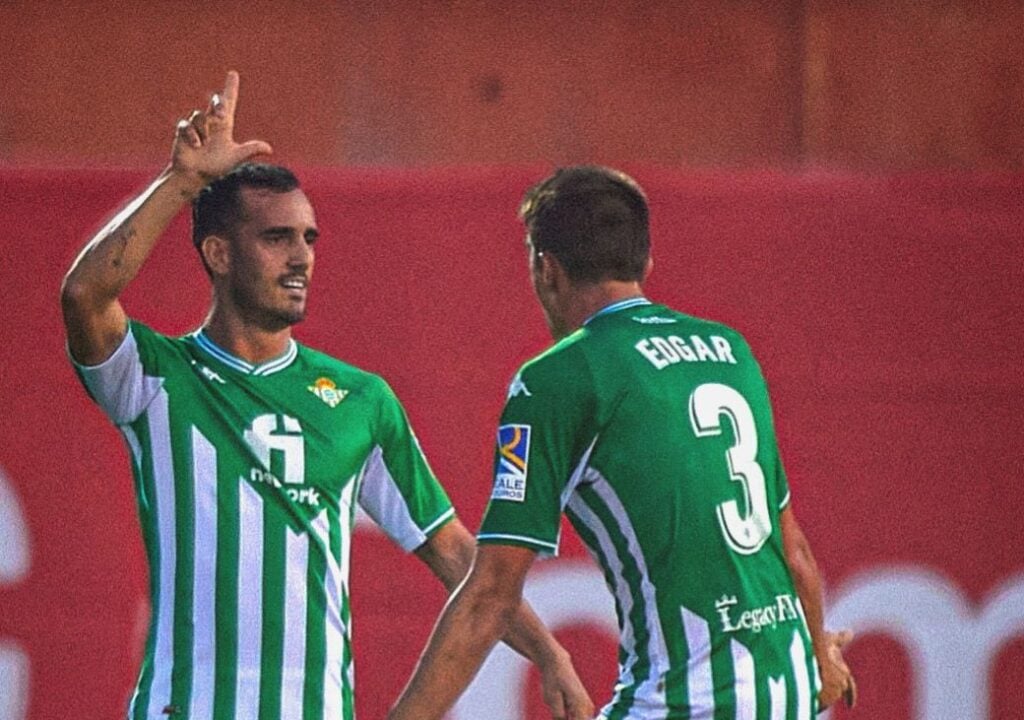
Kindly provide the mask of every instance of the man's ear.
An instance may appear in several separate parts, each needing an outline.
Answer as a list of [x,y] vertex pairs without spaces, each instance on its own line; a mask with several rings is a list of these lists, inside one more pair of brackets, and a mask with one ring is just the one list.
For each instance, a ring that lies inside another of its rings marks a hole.
[[645,268],[643,274],[642,282],[646,282],[650,275],[653,270],[654,264],[653,257],[649,256],[647,260]]
[[553,288],[556,287],[562,287],[568,280],[568,276],[563,265],[554,255],[545,252],[538,254],[537,259],[539,277],[544,286]]
[[209,235],[201,241],[200,249],[203,257],[213,276],[225,275],[230,270],[231,262],[231,247],[228,239],[218,235]]

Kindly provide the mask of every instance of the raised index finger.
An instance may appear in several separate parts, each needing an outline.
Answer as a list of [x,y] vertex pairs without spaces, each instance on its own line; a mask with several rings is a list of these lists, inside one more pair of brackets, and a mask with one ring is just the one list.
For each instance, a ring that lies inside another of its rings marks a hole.
[[239,74],[233,70],[227,72],[222,98],[224,106],[225,116],[229,118],[233,118],[237,101],[239,84]]

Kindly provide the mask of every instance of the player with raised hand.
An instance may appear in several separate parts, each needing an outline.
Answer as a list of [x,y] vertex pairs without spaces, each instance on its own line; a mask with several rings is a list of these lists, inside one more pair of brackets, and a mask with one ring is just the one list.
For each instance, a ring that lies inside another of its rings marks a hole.
[[231,71],[227,76],[223,93],[213,94],[206,111],[194,110],[189,117],[178,122],[173,142],[170,164],[146,190],[119,212],[107,226],[83,249],[65,280],[62,295],[69,347],[73,357],[84,364],[97,363],[107,358],[120,343],[127,328],[127,317],[117,297],[136,275],[161,234],[178,213],[195,198],[206,185],[252,157],[273,152],[269,144],[256,140],[238,144],[233,139],[234,118],[240,81],[237,72]]
[[[86,389],[122,433],[129,448],[150,575],[152,613],[143,664],[129,710],[131,720],[269,720],[352,719],[354,708],[348,563],[357,502],[402,549],[416,553],[451,592],[467,573],[475,546],[421,452],[402,406],[383,379],[294,341],[291,328],[305,317],[319,231],[313,208],[294,175],[284,167],[247,162],[272,150],[264,141],[235,142],[233,132],[240,79],[230,71],[223,92],[177,125],[169,166],[85,246],[66,276],[61,296],[70,355]],[[168,337],[127,316],[119,298],[175,215],[192,203],[192,239],[213,287],[210,307],[200,328],[182,337]],[[538,665],[547,701],[559,716],[564,703],[586,707],[591,703],[565,652],[524,603],[516,607],[504,640]]]

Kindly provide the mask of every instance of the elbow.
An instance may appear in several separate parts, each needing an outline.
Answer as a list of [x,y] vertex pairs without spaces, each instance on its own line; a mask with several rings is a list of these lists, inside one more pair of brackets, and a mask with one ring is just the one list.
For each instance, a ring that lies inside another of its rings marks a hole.
[[478,629],[481,635],[496,638],[503,636],[508,630],[518,610],[521,600],[519,596],[500,586],[481,583],[474,583],[472,575],[458,593],[465,594],[470,616],[477,619],[480,625]]
[[62,309],[66,317],[82,309],[82,308],[87,307],[90,301],[90,294],[89,289],[86,284],[82,282],[77,278],[73,270],[63,277],[60,290],[60,300]]
[[60,290],[60,302],[65,319],[71,321],[101,312],[110,301],[110,296],[94,283],[83,279],[73,268],[63,279]]

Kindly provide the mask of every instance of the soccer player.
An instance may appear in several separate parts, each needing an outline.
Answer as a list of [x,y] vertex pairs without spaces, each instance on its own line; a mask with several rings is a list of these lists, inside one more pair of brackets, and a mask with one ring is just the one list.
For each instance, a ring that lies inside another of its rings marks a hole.
[[[475,547],[422,455],[401,405],[383,379],[294,342],[290,329],[305,316],[318,232],[313,209],[292,173],[281,167],[244,162],[272,149],[260,140],[237,144],[232,137],[239,78],[233,71],[207,108],[178,123],[168,168],[87,244],[64,279],[62,301],[69,351],[86,389],[119,428],[130,449],[151,580],[152,615],[144,661],[128,713],[131,719],[246,720],[335,720],[354,717],[348,560],[357,501],[399,546],[416,553],[451,590],[467,572]],[[193,240],[213,286],[212,303],[202,327],[187,336],[172,339],[128,317],[118,299],[174,216],[189,202],[193,208]],[[552,713],[561,717],[564,705],[590,702],[564,651],[528,608],[522,605],[504,638],[538,664]]]
[[493,492],[478,535],[477,557],[467,580],[445,608],[414,675],[389,717],[393,720],[434,720],[456,699],[506,626],[519,602],[526,573],[537,555],[558,551],[560,515],[564,512],[600,566],[614,597],[620,631],[618,682],[600,717],[610,719],[717,718],[807,720],[854,686],[839,649],[853,635],[824,632],[820,579],[810,548],[796,521],[776,443],[768,394],[759,366],[740,333],[718,323],[692,317],[644,298],[641,286],[651,269],[647,200],[638,185],[623,173],[598,166],[562,169],[530,190],[521,206],[533,286],[557,344],[524,365],[511,384],[498,431]]

